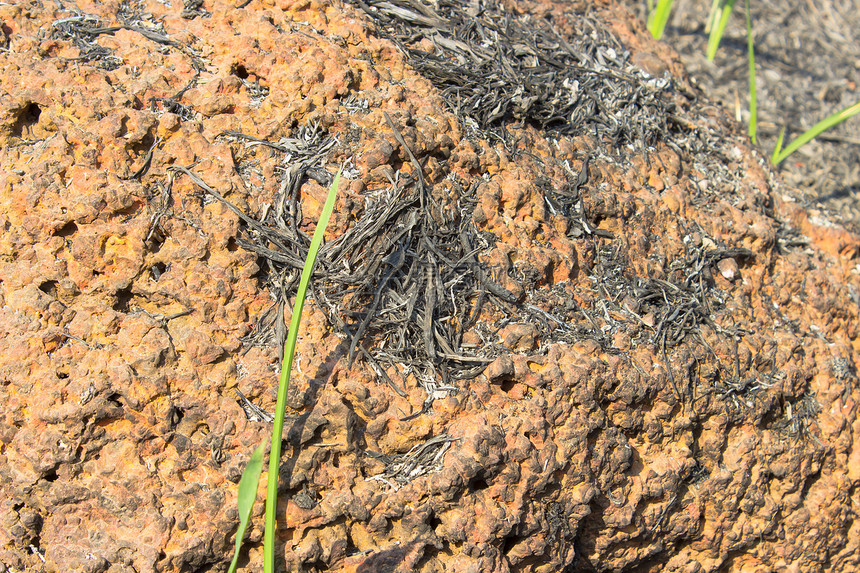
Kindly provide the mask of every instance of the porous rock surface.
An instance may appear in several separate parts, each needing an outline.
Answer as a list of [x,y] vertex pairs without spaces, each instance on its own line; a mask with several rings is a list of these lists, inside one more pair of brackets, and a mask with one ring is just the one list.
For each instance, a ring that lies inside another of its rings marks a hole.
[[[486,370],[428,392],[415,375],[388,367],[399,394],[361,357],[348,365],[349,343],[312,299],[306,307],[291,394],[278,523],[278,561],[287,571],[860,571],[860,460],[857,237],[784,199],[778,183],[730,120],[689,86],[675,58],[615,3],[509,3],[510,18],[547,19],[567,39],[577,35],[575,15],[586,13],[615,35],[635,65],[652,75],[672,74],[673,131],[642,145],[542,130],[531,122],[505,117],[503,137],[492,137],[458,117],[432,80],[421,77],[371,13],[356,6],[301,0],[235,2],[77,1],[75,5],[33,0],[0,4],[0,164],[0,566],[11,571],[224,571],[237,527],[236,484],[253,449],[269,435],[270,425],[245,414],[235,390],[266,411],[274,408],[280,352],[276,344],[243,344],[272,304],[263,257],[237,242],[247,222],[175,166],[183,167],[254,219],[274,200],[289,162],[265,145],[249,146],[236,132],[274,143],[315,126],[338,139],[323,158],[328,173],[348,164],[328,239],[334,241],[358,220],[373,192],[415,172],[410,151],[420,160],[427,187],[440,203],[460,189],[473,189],[472,220],[492,240],[476,256],[515,302],[486,305],[468,339],[496,349]],[[319,181],[303,178],[301,229],[312,231],[326,188]],[[243,562],[248,570],[262,570],[262,507],[257,504]],[[678,127],[714,136],[698,151],[677,142]],[[554,208],[553,196],[581,198],[574,210]],[[420,460],[399,474],[396,462]]]

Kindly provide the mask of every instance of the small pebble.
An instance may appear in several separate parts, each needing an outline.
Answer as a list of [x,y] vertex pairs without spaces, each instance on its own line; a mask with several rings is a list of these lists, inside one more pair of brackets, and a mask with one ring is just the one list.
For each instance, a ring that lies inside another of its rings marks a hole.
[[735,281],[739,276],[739,268],[735,258],[727,258],[719,261],[717,265],[721,275],[728,281]]

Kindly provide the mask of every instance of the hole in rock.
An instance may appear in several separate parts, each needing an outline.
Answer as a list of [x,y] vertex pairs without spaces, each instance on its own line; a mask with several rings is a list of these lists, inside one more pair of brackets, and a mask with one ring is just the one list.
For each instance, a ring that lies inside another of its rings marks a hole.
[[160,262],[154,264],[151,268],[151,273],[153,280],[158,281],[164,273],[166,273],[169,269],[169,265]]
[[435,512],[431,512],[429,517],[428,524],[432,530],[436,530],[440,525],[441,527],[442,522],[436,514]]
[[37,103],[30,103],[22,110],[20,115],[15,123],[13,127],[13,134],[17,137],[32,137],[32,127],[38,123],[41,113],[41,109]]
[[150,238],[150,240],[147,246],[148,251],[152,253],[158,253],[161,249],[164,244],[166,239],[162,233],[159,227],[156,227]]
[[184,417],[184,411],[180,408],[172,405],[168,413],[168,421],[172,429],[178,426]]
[[57,293],[57,281],[47,280],[42,283],[38,288],[43,292],[56,299]]
[[468,486],[471,491],[475,492],[483,490],[488,488],[489,484],[485,479],[483,474],[479,474],[474,477],[470,479]]
[[241,79],[246,80],[250,75],[244,65],[240,64],[236,64],[233,71],[234,75]]
[[500,382],[500,387],[505,393],[509,393],[515,386],[517,382],[513,379],[505,379]]
[[70,221],[53,233],[58,236],[66,238],[71,236],[78,231],[77,226],[74,221]]
[[150,151],[155,141],[155,135],[153,130],[150,130],[138,140],[133,142],[130,146],[130,149],[132,153],[142,158]]
[[505,537],[503,541],[502,552],[507,555],[514,546],[520,541],[520,537],[514,534],[510,534]]
[[53,482],[57,480],[58,479],[58,475],[54,469],[51,470],[50,470],[44,475],[44,479],[49,482]]
[[134,296],[129,288],[118,290],[116,294],[117,300],[112,306],[115,311],[125,313],[129,313],[130,303]]
[[119,400],[123,397],[118,393],[113,393],[107,397],[106,400],[111,406],[122,408],[122,404]]
[[357,554],[359,551],[357,547],[354,544],[353,540],[351,536],[348,527],[346,533],[346,540],[347,544],[346,545],[345,553],[346,557]]

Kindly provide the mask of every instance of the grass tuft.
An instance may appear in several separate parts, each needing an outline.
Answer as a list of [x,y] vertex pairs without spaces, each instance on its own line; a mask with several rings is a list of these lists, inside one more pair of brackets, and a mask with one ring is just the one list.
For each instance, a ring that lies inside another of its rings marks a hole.
[[841,123],[860,112],[860,101],[824,119],[795,139],[789,145],[782,149],[783,138],[785,130],[784,127],[781,131],[775,148],[771,160],[774,165],[777,165],[801,147],[812,140],[825,131]]
[[748,133],[752,143],[756,145],[757,117],[756,78],[754,48],[754,39],[750,15],[749,0],[745,0],[747,35],[748,59],[750,117],[748,127]]
[[[780,131],[771,159],[772,165],[777,165],[801,147],[825,132],[860,112],[860,101],[824,119],[798,137],[783,149],[785,128]],[[747,37],[750,114],[748,126],[748,134],[753,145],[757,143],[757,97],[754,42],[749,0],[745,0],[745,14]],[[736,0],[713,0],[706,27],[709,36],[706,54],[709,60],[713,62]],[[648,29],[657,40],[662,36],[672,5],[672,0],[659,0],[656,6],[649,0]]]
[[[283,429],[287,396],[303,307],[316,259],[323,240],[324,234],[334,207],[341,174],[340,169],[333,181],[311,242],[300,280],[284,352],[274,418],[270,451],[267,485],[264,536],[264,573],[275,573],[275,544],[277,493]],[[256,495],[256,490],[262,468],[262,457],[265,444],[261,444],[253,454],[240,480],[238,502],[240,522],[236,537],[236,547],[229,573],[235,572],[241,545]]]
[[653,10],[649,10],[649,15],[647,25],[649,30],[654,38],[659,40],[663,36],[673,4],[673,0],[659,0],[656,6]]
[[289,331],[286,342],[277,398],[270,453],[266,500],[264,539],[264,573],[274,573],[274,550],[276,523],[277,490],[281,452],[281,446],[287,394],[298,335],[301,317],[308,286],[319,249],[322,243],[324,233],[333,210],[341,173],[339,169],[330,188],[326,202],[314,233],[299,283]]
[[263,465],[263,455],[265,451],[265,442],[263,442],[253,453],[243,473],[238,486],[238,497],[237,501],[239,517],[239,526],[236,534],[234,555],[227,573],[235,573],[243,540],[257,493],[257,488]]
[[718,47],[727,26],[731,12],[735,4],[735,0],[718,0],[713,3],[709,20],[709,27],[710,31],[707,49],[707,57],[709,61],[713,61],[715,57]]

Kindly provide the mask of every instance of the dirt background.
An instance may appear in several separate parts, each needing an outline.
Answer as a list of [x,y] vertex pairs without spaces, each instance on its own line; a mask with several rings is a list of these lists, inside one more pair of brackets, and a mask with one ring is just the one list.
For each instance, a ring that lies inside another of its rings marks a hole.
[[[860,101],[860,45],[857,31],[860,27],[860,0],[788,0],[780,2],[750,2],[755,41],[759,147],[769,158],[781,127],[786,126],[786,144],[824,118]],[[677,50],[693,81],[713,100],[720,103],[745,124],[749,117],[749,103],[746,30],[742,3],[738,1],[714,62],[709,62],[705,54],[708,36],[705,30],[710,1],[678,0],[675,4],[663,40]],[[854,117],[798,150],[777,168],[803,206],[820,208],[856,232],[860,227],[860,118]],[[626,5],[643,20],[647,14],[646,3],[627,0]]]

